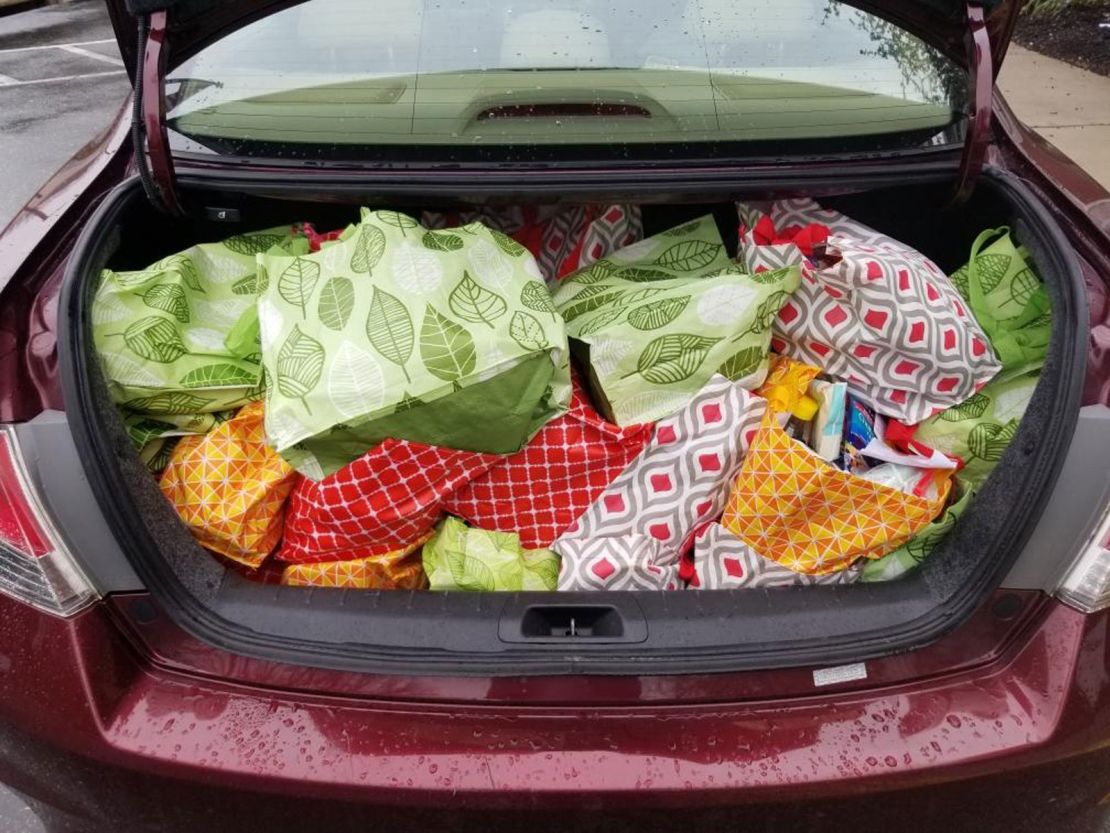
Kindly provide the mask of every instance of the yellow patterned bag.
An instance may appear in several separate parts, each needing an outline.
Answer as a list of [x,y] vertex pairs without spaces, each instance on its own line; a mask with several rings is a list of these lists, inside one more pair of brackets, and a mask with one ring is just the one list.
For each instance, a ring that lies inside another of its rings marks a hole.
[[803,444],[789,437],[779,424],[775,412],[791,401],[790,385],[799,385],[802,392],[812,377],[802,364],[791,361],[777,363],[763,391],[771,404],[734,482],[721,524],[755,551],[797,572],[821,576],[846,569],[860,557],[875,559],[894,551],[928,525],[942,510],[950,489],[950,470],[936,472],[935,498],[925,498],[836,469]]
[[419,540],[403,548],[387,553],[343,561],[291,564],[285,568],[281,580],[284,585],[367,589],[412,590],[427,588],[427,580],[423,569],[420,550],[432,533],[428,533]]
[[266,445],[263,427],[263,402],[255,402],[244,407],[231,419],[217,426],[209,434],[184,437],[177,445],[160,481],[162,491],[202,546],[251,568],[257,568],[277,545],[281,537],[286,499],[298,478],[294,469]]

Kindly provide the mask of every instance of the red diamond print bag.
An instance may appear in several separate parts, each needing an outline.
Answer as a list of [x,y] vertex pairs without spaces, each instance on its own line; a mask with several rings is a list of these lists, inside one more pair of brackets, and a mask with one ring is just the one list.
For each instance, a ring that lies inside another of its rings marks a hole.
[[690,588],[707,590],[761,588],[853,583],[859,579],[863,569],[863,561],[858,561],[847,569],[823,575],[812,575],[795,571],[771,559],[761,556],[742,540],[717,522],[700,528],[695,541],[695,560],[696,572],[690,582]]
[[739,258],[753,273],[800,263],[804,272],[801,286],[780,311],[773,330],[772,348],[847,381],[852,391],[878,411],[912,424],[968,399],[994,377],[1001,367],[986,337],[951,281],[934,263],[916,250],[806,198],[771,203],[767,214],[754,204],[738,204],[741,226]]
[[543,277],[551,283],[587,266],[621,248],[642,239],[643,233],[641,207],[634,205],[587,205],[583,206],[515,206],[451,213],[424,212],[421,223],[427,228],[445,228],[480,222],[514,238],[534,255]]
[[574,391],[569,411],[547,424],[522,450],[467,483],[445,500],[443,509],[482,529],[518,533],[522,545],[529,549],[547,548],[640,453],[651,439],[653,425],[644,424],[619,427],[603,419],[592,406],[577,376],[572,378]]

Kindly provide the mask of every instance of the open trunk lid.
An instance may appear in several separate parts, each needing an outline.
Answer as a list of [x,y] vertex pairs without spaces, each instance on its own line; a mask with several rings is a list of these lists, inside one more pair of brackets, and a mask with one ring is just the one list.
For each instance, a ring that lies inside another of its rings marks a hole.
[[[264,2],[260,0],[232,4],[201,0],[107,0],[121,51],[135,88],[132,134],[139,170],[148,198],[159,209],[171,214],[184,214],[167,127],[167,99],[165,87],[167,73],[212,42],[260,18],[297,4],[288,0]],[[960,203],[970,195],[985,159],[990,133],[993,83],[1013,29],[1020,3],[1015,0],[903,0],[897,3],[872,3],[865,0],[847,0],[852,5],[886,19],[940,49],[968,72],[968,112],[962,152],[952,191],[952,203]]]

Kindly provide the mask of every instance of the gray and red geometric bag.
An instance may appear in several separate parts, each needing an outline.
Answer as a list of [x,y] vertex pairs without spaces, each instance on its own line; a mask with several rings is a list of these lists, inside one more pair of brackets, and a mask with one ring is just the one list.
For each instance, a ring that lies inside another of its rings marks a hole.
[[720,375],[714,375],[685,408],[656,423],[654,436],[643,452],[608,485],[574,524],[549,547],[562,557],[558,590],[677,590],[688,575],[680,569],[699,529],[719,516],[728,497],[728,486],[737,473],[766,408],[766,401]]
[[532,252],[543,276],[549,284],[643,238],[642,213],[638,205],[582,205],[576,206],[509,206],[449,213],[423,212],[421,224],[430,229],[439,229],[480,222],[509,236]]
[[864,558],[842,571],[821,575],[811,575],[797,572],[778,562],[762,556],[718,522],[699,528],[695,541],[694,557],[695,573],[690,582],[690,589],[715,590],[846,584],[856,582],[862,573]]
[[1001,369],[986,336],[949,278],[930,259],[908,246],[809,199],[793,199],[768,205],[738,204],[741,227],[739,258],[753,273],[801,263],[803,282],[780,312],[773,329],[772,349],[821,368],[845,380],[853,392],[881,413],[912,424],[970,398]]

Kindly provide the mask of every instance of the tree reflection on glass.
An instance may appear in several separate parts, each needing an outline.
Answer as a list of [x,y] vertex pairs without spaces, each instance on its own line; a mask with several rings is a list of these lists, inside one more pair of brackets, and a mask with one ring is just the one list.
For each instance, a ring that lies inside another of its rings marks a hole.
[[903,94],[927,102],[941,104],[966,100],[967,78],[965,73],[939,51],[909,32],[878,16],[850,8],[835,0],[828,0],[824,10],[824,18],[845,16],[851,25],[867,35],[874,47],[860,53],[894,61],[897,65],[903,80]]

